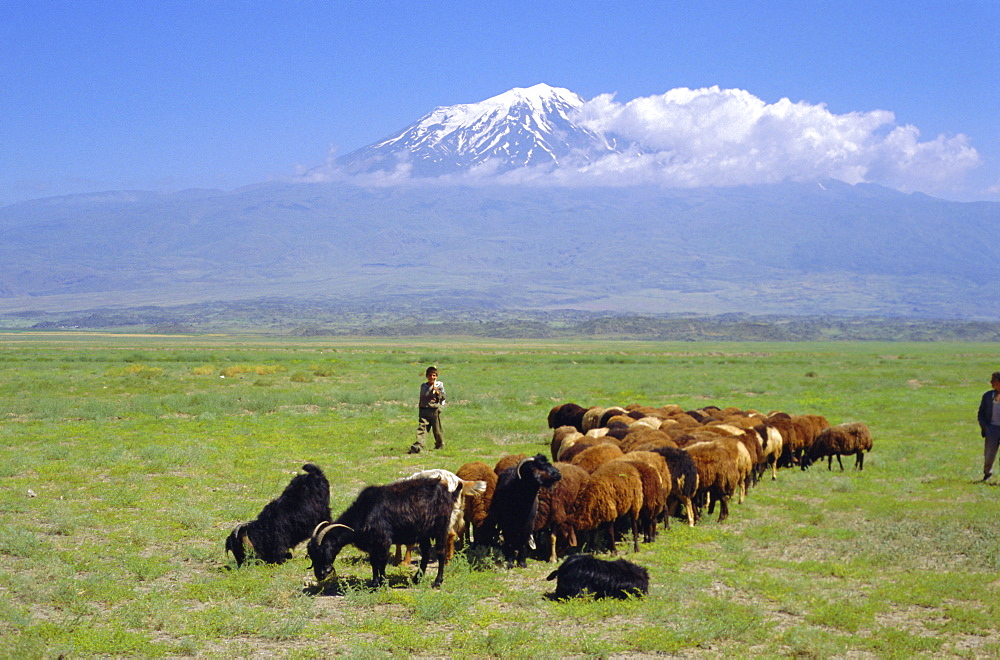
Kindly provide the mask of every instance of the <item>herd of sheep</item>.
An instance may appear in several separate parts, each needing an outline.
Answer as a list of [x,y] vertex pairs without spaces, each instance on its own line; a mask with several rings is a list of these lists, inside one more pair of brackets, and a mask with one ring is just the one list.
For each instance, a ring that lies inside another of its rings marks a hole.
[[727,518],[731,499],[742,502],[748,491],[768,472],[776,480],[778,468],[798,466],[804,469],[825,457],[831,470],[833,457],[854,455],[859,471],[873,443],[867,425],[858,422],[831,426],[823,416],[768,413],[712,406],[689,411],[677,406],[582,407],[572,402],[553,407],[548,416],[551,461],[544,454],[503,456],[493,467],[479,461],[462,464],[457,470],[426,470],[388,484],[366,487],[340,516],[334,519],[329,508],[329,485],[321,469],[308,463],[279,497],[267,504],[255,520],[235,526],[225,544],[240,566],[249,558],[248,549],[261,561],[278,564],[290,558],[292,549],[304,541],[319,586],[336,576],[333,563],[342,548],[351,544],[369,555],[375,585],[383,583],[392,545],[407,566],[412,548],[419,547],[420,565],[414,580],[419,580],[433,557],[438,562],[434,587],[442,583],[445,566],[459,544],[498,549],[506,566],[525,566],[529,556],[550,561],[568,557],[548,578],[560,580],[556,594],[588,593],[618,597],[646,593],[649,578],[644,569],[623,560],[576,559],[582,553],[617,552],[616,545],[631,532],[632,550],[656,539],[658,528],[677,518],[692,526],[719,506],[719,523]]

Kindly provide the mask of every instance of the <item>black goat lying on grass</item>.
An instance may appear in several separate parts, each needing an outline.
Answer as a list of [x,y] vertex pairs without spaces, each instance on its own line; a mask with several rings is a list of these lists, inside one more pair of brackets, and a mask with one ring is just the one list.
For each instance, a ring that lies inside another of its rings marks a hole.
[[557,588],[551,598],[559,600],[589,594],[596,598],[610,597],[620,599],[648,594],[649,579],[647,569],[622,559],[612,561],[599,559],[587,554],[570,555],[557,569],[548,575],[547,580],[557,579]]
[[321,584],[335,574],[333,563],[344,545],[353,545],[368,554],[372,566],[374,586],[379,586],[386,580],[385,572],[392,544],[419,545],[421,559],[414,582],[419,582],[430,560],[432,540],[438,565],[437,575],[432,587],[439,587],[442,582],[446,557],[446,546],[454,505],[461,492],[461,486],[451,492],[439,478],[419,478],[394,482],[383,486],[370,486],[361,491],[357,498],[335,522],[322,524],[316,528],[306,548],[317,580]]
[[280,564],[291,558],[291,549],[309,538],[318,524],[330,520],[329,497],[329,484],[322,470],[312,463],[303,466],[304,473],[293,478],[281,495],[267,504],[254,521],[237,524],[225,542],[225,550],[232,553],[239,567],[247,560],[247,546],[262,562]]

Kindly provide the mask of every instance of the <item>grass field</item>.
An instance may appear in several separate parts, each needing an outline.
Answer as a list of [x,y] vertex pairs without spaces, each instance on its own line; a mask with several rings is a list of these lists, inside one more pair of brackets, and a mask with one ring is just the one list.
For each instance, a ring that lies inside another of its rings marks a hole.
[[[0,657],[21,658],[66,656],[633,657],[656,653],[692,657],[800,656],[805,657],[997,657],[1000,651],[1000,488],[980,482],[982,446],[974,414],[1000,358],[996,343],[698,343],[268,339],[225,336],[130,336],[17,332],[0,335]],[[550,565],[539,561],[512,572],[456,556],[439,591],[406,582],[411,569],[391,568],[388,589],[366,590],[371,568],[349,547],[337,561],[344,595],[315,597],[303,592],[312,579],[302,547],[286,565],[235,568],[222,543],[235,523],[252,518],[309,460],[321,465],[332,482],[331,507],[338,514],[362,488],[435,466],[453,470],[470,459],[492,463],[506,453],[548,452],[547,411],[566,400],[588,405],[677,403],[688,409],[711,404],[824,415],[832,422],[865,421],[875,437],[863,471],[787,470],[761,482],[721,525],[710,518],[693,528],[677,524],[628,558],[649,568],[652,587],[645,600],[559,602],[548,601]],[[417,388],[429,363],[437,364],[448,391],[445,450],[406,456],[415,429]]]

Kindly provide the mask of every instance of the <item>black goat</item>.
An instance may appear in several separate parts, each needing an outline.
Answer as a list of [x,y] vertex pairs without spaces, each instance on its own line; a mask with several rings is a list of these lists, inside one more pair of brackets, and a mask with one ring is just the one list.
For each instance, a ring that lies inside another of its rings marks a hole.
[[329,498],[329,483],[322,470],[316,465],[310,463],[303,466],[305,473],[295,476],[281,494],[265,506],[255,520],[237,525],[232,531],[225,543],[225,550],[232,553],[239,567],[247,560],[247,545],[262,562],[280,564],[291,558],[291,549],[309,538],[318,524],[330,519]]
[[608,597],[624,599],[630,596],[640,596],[648,594],[649,578],[646,568],[620,558],[613,561],[599,559],[587,554],[570,555],[556,570],[548,575],[547,580],[557,579],[557,586],[553,599],[565,599],[590,594],[595,598],[604,598]]
[[488,516],[501,536],[501,548],[507,568],[511,568],[516,560],[520,567],[526,567],[527,550],[532,534],[537,508],[537,495],[540,488],[552,486],[561,479],[561,474],[541,453],[534,457],[524,459],[516,465],[506,469],[499,475]]
[[418,478],[365,488],[348,508],[332,523],[327,522],[316,528],[308,544],[307,550],[317,582],[322,583],[335,573],[333,563],[344,545],[353,545],[368,554],[372,566],[374,586],[380,586],[385,580],[385,572],[392,544],[419,545],[421,555],[420,564],[413,582],[419,582],[431,558],[431,541],[435,542],[434,553],[438,562],[438,572],[432,587],[439,587],[442,582],[446,560],[446,544],[455,502],[461,492],[461,486],[452,491],[438,478]]

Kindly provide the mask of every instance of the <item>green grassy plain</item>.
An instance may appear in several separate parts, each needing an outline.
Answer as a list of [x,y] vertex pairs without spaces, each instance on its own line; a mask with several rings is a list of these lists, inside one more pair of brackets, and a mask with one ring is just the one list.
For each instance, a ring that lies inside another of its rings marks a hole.
[[[15,332],[0,337],[0,657],[110,656],[451,657],[632,657],[658,653],[692,657],[798,656],[803,657],[997,657],[1000,652],[1000,488],[980,482],[982,445],[974,418],[978,399],[1000,359],[995,343],[758,343],[250,338],[230,336],[143,336]],[[764,479],[721,525],[708,517],[694,529],[678,524],[628,558],[649,568],[652,586],[648,598],[621,602],[549,602],[551,565],[536,561],[512,572],[456,556],[440,590],[408,584],[409,568],[391,568],[389,589],[366,590],[371,568],[350,548],[337,560],[345,594],[315,597],[303,592],[312,577],[302,547],[286,565],[235,568],[222,545],[234,523],[252,518],[310,460],[322,466],[332,482],[331,508],[338,514],[365,484],[383,483],[427,467],[454,469],[471,459],[492,463],[506,453],[548,452],[547,410],[567,400],[586,405],[677,403],[687,408],[715,405],[824,415],[832,422],[865,421],[875,437],[864,471],[782,470],[776,482]],[[428,363],[438,364],[450,398],[444,414],[446,449],[414,456],[404,454],[414,435],[416,390]]]

